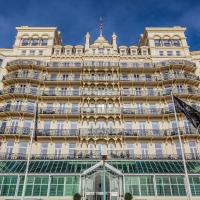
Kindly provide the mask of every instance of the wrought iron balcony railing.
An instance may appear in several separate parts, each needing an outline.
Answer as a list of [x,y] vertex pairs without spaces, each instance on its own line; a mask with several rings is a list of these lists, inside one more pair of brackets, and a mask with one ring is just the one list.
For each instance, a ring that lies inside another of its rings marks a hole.
[[[174,112],[173,108],[165,107],[161,108],[155,107],[140,107],[134,108],[126,107],[128,108],[122,107],[90,107],[92,106],[84,107],[66,107],[62,105],[63,106],[57,107],[52,107],[54,106],[48,107],[39,107],[39,114],[46,115],[52,114],[59,115],[117,115],[124,115],[124,116],[128,115],[132,116],[141,115],[148,115],[149,117],[156,116],[160,115],[173,114]],[[0,113],[9,113],[15,112],[30,113],[34,113],[35,107],[35,105],[17,105],[7,104],[7,105],[0,107]],[[196,106],[195,109],[200,110],[199,106]]]
[[[84,90],[79,89],[69,90],[45,90],[30,87],[22,88],[16,88],[18,87],[12,88],[11,86],[11,88],[0,90],[0,95],[9,94],[24,94],[36,96],[69,96],[67,97],[74,96],[120,96],[124,97],[128,96],[139,97],[151,97],[164,96],[171,95],[171,93],[172,89],[155,90],[154,88],[153,90],[143,89],[137,90],[129,88],[131,89],[114,90],[103,90],[105,91],[96,90],[82,89]],[[181,88],[179,89],[173,89],[173,93],[175,94],[194,95],[199,95],[200,93],[200,89],[192,88]]]
[[39,113],[42,114],[78,114],[82,115],[86,114],[97,115],[115,114],[130,115],[151,115],[149,116],[155,115],[159,115],[170,114],[174,112],[173,109],[165,108],[158,108],[154,107],[150,108],[146,107],[130,108],[116,107],[102,107],[100,108],[96,107],[92,107],[88,106],[90,107],[41,107],[43,108],[40,107]]
[[0,113],[2,112],[6,113],[11,112],[23,112],[30,113],[34,113],[34,111],[35,107],[31,105],[26,106],[22,105],[11,105],[10,104],[0,107]]
[[[178,130],[177,128],[169,129],[136,129],[114,128],[80,128],[78,129],[37,129],[36,132],[37,136],[54,136],[79,137],[77,136],[84,137],[112,137],[116,136],[131,137],[164,137],[177,136],[178,134]],[[10,135],[30,135],[34,130],[30,128],[24,127],[14,126],[8,127],[10,126],[1,126],[0,129],[0,134]],[[200,134],[200,130],[198,130],[192,127],[182,127],[180,128],[179,128],[181,136],[182,135],[198,135]]]
[[[132,152],[128,150],[108,150],[103,153],[107,152],[107,159],[110,160],[119,160],[117,159],[124,160],[175,160],[182,160],[182,156],[181,155],[173,154],[147,154],[149,153],[143,154],[135,154]],[[71,150],[71,152],[67,154],[31,154],[30,159],[33,160],[57,160],[84,159],[88,160],[91,159],[98,160],[102,159],[102,153],[100,150],[96,150],[92,149],[94,150]],[[0,160],[27,160],[28,156],[27,154],[21,153],[16,154],[12,153],[1,153],[0,158]],[[199,153],[195,153],[191,154],[192,153],[188,153],[186,154],[185,155],[185,159],[188,160],[198,160],[200,159],[200,155]]]
[[142,82],[140,81],[152,82],[163,81],[175,79],[183,79],[196,80],[200,80],[199,77],[193,74],[187,73],[181,73],[177,74],[175,73],[171,73],[163,74],[159,76],[149,75],[142,75],[134,76],[134,74],[124,75],[116,76],[118,75],[106,76],[108,75],[102,76],[94,75],[96,76],[86,75],[80,74],[72,76],[64,76],[66,75],[56,76],[46,75],[41,73],[37,73],[27,72],[29,73],[13,72],[15,73],[10,73],[4,76],[3,75],[3,80],[7,80],[24,79],[30,79],[40,81],[59,81],[57,82],[64,81],[120,81],[124,82],[127,81]]

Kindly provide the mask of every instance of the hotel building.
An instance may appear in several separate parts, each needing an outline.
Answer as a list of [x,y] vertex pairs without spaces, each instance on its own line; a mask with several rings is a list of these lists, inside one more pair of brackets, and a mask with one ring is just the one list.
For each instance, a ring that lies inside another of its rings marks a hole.
[[[175,117],[171,93],[200,111],[200,51],[190,51],[185,34],[186,28],[176,27],[145,28],[144,32],[140,37],[137,46],[117,46],[117,36],[113,34],[110,43],[101,33],[96,40],[92,41],[89,33],[86,34],[84,46],[63,45],[60,32],[54,27],[32,27],[24,26],[16,28],[17,32],[15,42],[12,49],[0,49],[0,200],[7,199],[72,199],[75,193],[80,193],[83,200],[103,200],[103,179],[105,178],[106,196],[107,200],[121,200],[127,192],[132,193],[134,200],[187,200],[187,188],[193,200],[200,200],[200,138],[199,131],[195,129],[182,113],[177,113],[178,124]],[[178,134],[180,130],[185,156],[190,187],[187,186]]]

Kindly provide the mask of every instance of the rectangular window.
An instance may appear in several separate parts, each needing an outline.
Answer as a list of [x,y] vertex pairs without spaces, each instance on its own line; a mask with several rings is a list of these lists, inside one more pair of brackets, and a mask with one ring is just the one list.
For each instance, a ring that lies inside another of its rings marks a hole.
[[164,52],[163,51],[159,51],[159,55],[162,56],[164,56]]
[[144,122],[139,122],[139,132],[140,136],[145,136],[146,134],[146,123]]
[[133,126],[132,122],[128,122],[128,121],[124,123],[124,130],[125,128],[124,132],[125,130],[125,135],[132,135],[133,131]]
[[27,143],[25,142],[20,142],[19,145],[19,153],[18,153],[20,157],[25,157],[26,155],[27,147]]
[[43,176],[39,175],[41,176],[28,176],[27,183],[26,191],[25,195],[28,196],[37,196],[35,197],[43,196],[47,196],[48,188],[48,183],[49,177],[47,176]]
[[180,51],[176,51],[176,56],[181,56],[181,52]]
[[41,153],[40,154],[45,157],[47,155],[48,151],[48,143],[41,143]]
[[137,110],[138,114],[144,114],[144,108],[142,103],[137,103]]
[[186,192],[184,182],[184,178],[180,176],[156,176],[156,181],[157,195],[160,196],[186,196]]
[[162,158],[163,156],[162,148],[162,144],[160,143],[156,143],[155,145],[156,157],[158,158]]
[[62,134],[63,136],[64,130],[64,121],[58,121],[57,124],[57,128],[56,132],[57,130],[57,135],[61,136]]
[[23,134],[27,135],[30,134],[31,129],[31,125],[32,121],[28,120],[25,120],[24,122],[23,129]]
[[196,142],[195,141],[191,141],[190,140],[189,145],[191,156],[194,160],[195,159],[198,157],[197,153],[197,149]]
[[173,52],[171,51],[167,51],[167,56],[173,56]]
[[179,142],[175,144],[176,146],[176,153],[178,158],[182,158],[182,155],[181,146]]
[[12,156],[14,143],[13,141],[8,141],[7,143],[6,150],[6,154],[7,158],[11,157]]
[[69,134],[72,135],[77,135],[78,131],[78,123],[74,121],[73,121],[71,122],[70,123],[70,130]]
[[61,154],[62,144],[60,143],[55,143],[55,158],[59,158]]
[[129,157],[132,158],[134,157],[134,144],[128,143],[127,145],[127,149]]
[[51,123],[50,121],[44,121],[44,126],[43,124],[44,130],[43,129],[44,135],[50,135],[50,131]]
[[17,120],[12,120],[11,123],[11,128],[10,133],[13,134],[17,134],[18,126],[19,121]]
[[160,127],[159,122],[152,122],[152,129],[153,135],[158,135],[156,136],[160,135]]
[[[2,196],[8,196],[12,197],[16,195],[15,194],[17,183],[17,176],[2,176],[1,174],[0,179],[0,189],[1,187],[0,194]],[[4,198],[7,199],[9,198]]]
[[76,152],[76,144],[74,143],[69,143],[69,155],[70,157],[74,157]]
[[65,177],[61,176],[53,176],[51,177],[50,190],[50,196],[57,196],[55,197],[59,196],[63,196],[64,190],[65,181]]
[[147,158],[148,156],[148,144],[144,143],[141,144],[142,158]]

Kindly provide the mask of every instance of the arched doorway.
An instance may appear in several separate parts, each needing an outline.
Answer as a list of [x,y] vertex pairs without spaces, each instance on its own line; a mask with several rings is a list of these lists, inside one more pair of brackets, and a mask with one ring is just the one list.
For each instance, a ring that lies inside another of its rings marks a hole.
[[[105,191],[105,196],[107,200],[116,200],[120,197],[124,196],[124,187],[123,176],[121,172],[107,163],[103,167],[103,160],[85,171],[81,176],[81,194],[84,200],[104,200],[104,193]],[[105,189],[104,186],[104,181],[105,183]]]

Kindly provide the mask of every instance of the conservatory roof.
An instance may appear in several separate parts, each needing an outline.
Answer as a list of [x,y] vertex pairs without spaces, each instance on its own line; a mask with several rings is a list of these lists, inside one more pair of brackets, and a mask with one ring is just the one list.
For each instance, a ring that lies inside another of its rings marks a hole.
[[[110,168],[112,167],[116,169],[118,173],[131,174],[180,174],[184,173],[184,169],[182,161],[144,161],[107,161],[107,167]],[[86,170],[98,163],[97,161],[65,160],[35,160],[30,162],[29,169],[29,173],[64,173],[68,174],[69,173],[73,173],[82,174]],[[0,162],[0,173],[25,173],[26,165],[26,160],[5,160]],[[200,174],[200,160],[196,161],[187,161],[187,168],[189,174]]]

